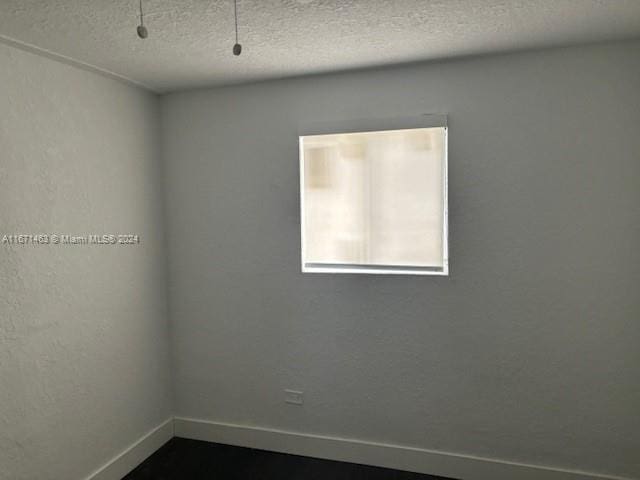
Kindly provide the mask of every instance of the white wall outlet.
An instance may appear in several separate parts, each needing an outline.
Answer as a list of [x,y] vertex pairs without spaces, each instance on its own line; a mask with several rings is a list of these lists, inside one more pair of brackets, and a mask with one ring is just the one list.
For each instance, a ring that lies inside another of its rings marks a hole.
[[285,395],[285,402],[289,404],[302,405],[304,401],[303,397],[304,393],[302,391],[298,391],[285,389],[284,391]]

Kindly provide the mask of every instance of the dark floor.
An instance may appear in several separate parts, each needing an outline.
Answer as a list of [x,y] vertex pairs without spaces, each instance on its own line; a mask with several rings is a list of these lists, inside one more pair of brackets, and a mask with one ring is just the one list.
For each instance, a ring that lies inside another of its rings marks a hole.
[[192,440],[173,438],[122,480],[446,480],[441,477],[437,477],[368,466],[270,452]]

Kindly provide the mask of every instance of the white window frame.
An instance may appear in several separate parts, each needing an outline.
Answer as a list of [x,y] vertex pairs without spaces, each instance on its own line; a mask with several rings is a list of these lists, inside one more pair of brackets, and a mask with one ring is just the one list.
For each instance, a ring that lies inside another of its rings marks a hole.
[[[448,133],[447,116],[443,114],[425,114],[415,117],[409,117],[390,119],[365,119],[317,123],[301,126],[298,133],[299,156],[300,195],[301,266],[302,273],[345,273],[368,274],[428,275],[445,276],[449,275],[448,218]],[[442,231],[443,261],[443,267],[390,265],[333,264],[305,262],[305,248],[304,159],[303,137],[307,136],[369,132],[437,127],[444,128],[444,153],[442,182],[443,180],[443,227]]]

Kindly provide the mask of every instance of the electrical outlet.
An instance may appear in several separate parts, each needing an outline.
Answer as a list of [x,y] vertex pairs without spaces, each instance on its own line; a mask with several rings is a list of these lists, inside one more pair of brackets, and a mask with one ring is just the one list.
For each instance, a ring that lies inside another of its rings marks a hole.
[[304,393],[301,391],[297,391],[285,389],[284,391],[285,395],[285,402],[289,404],[298,405],[302,405],[304,401],[303,397]]

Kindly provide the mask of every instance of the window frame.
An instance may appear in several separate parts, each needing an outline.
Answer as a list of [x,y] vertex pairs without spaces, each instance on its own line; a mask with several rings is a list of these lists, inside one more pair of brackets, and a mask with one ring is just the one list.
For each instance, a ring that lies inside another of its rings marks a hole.
[[[425,114],[415,117],[408,117],[389,119],[364,119],[316,123],[300,126],[298,133],[300,193],[301,273],[341,273],[364,274],[422,275],[449,276],[448,217],[448,133],[447,116],[443,114]],[[303,138],[309,136],[414,129],[422,128],[444,128],[444,155],[442,169],[443,214],[442,245],[443,263],[442,267],[434,266],[377,265],[305,262],[305,217],[304,190],[305,181],[304,172],[304,151]]]

